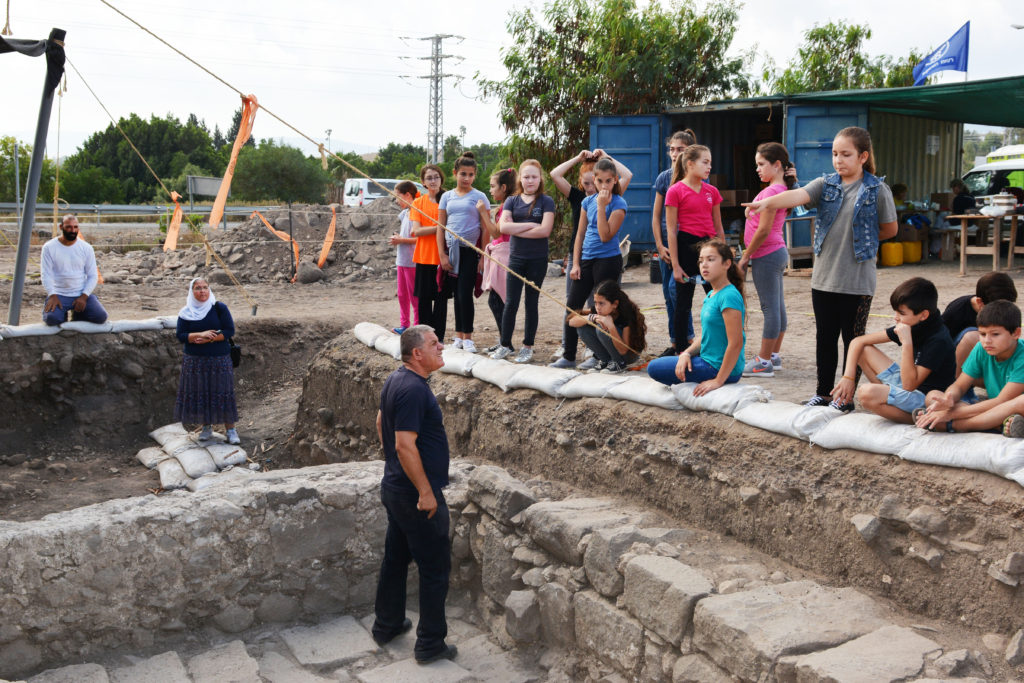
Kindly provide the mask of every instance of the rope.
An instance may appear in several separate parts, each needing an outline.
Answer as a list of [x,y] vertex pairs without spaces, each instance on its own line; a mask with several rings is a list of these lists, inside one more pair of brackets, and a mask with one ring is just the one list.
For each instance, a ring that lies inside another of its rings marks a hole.
[[2,31],[0,31],[0,35],[14,35],[10,27],[10,0],[7,0],[6,7],[6,22],[4,27]]
[[[113,5],[107,0],[98,0],[103,4],[203,71],[216,80],[235,92],[241,97],[247,97],[244,92],[219,76],[179,49]],[[488,259],[501,268],[556,304],[568,313],[577,314],[560,300],[549,294],[530,280],[517,273],[470,242],[434,219],[430,218],[436,227],[441,229],[466,246],[472,249],[481,256]],[[328,154],[340,162],[350,170],[366,179],[387,194],[397,199],[399,195],[380,184],[345,159],[327,149]],[[260,108],[273,118],[319,149],[320,143],[282,118],[261,103]],[[586,323],[610,338],[611,336],[603,327],[587,320]],[[639,352],[627,346],[628,350],[640,356]]]
[[[162,180],[155,172],[148,162],[109,111],[70,59],[66,59],[68,63],[79,77],[97,102],[108,116],[108,117],[152,175],[169,198],[174,201],[173,194],[166,186]],[[205,235],[199,233],[207,250],[217,261],[231,280],[240,291],[251,307],[252,313],[255,317],[258,305],[249,294],[227,265],[215,251]]]

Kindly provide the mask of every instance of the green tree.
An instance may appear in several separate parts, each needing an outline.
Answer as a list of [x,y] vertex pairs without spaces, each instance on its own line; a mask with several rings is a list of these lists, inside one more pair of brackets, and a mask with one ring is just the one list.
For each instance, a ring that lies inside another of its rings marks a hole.
[[816,25],[804,32],[804,41],[797,50],[797,54],[783,71],[778,72],[770,60],[762,74],[767,92],[771,94],[790,94],[804,92],[909,86],[913,84],[913,69],[924,57],[913,48],[905,58],[897,58],[886,55],[873,59],[865,53],[865,43],[872,36],[868,24],[849,24],[844,21],[836,21],[820,26]]
[[589,144],[589,117],[594,114],[634,114],[658,111],[668,104],[700,102],[732,92],[745,93],[750,85],[743,72],[747,57],[729,57],[739,6],[732,0],[713,0],[699,9],[693,3],[674,0],[665,3],[649,2],[639,9],[635,0],[547,0],[540,15],[529,9],[511,11],[506,25],[514,43],[500,53],[509,77],[497,81],[475,76],[483,97],[497,99],[502,124],[512,135],[509,151],[516,160],[534,156],[547,168]]
[[215,125],[214,131],[212,137],[212,143],[214,148],[218,150],[226,144],[226,139],[219,127],[219,125]]
[[407,143],[401,144],[392,142],[378,150],[377,157],[367,165],[367,173],[373,177],[392,178],[415,178],[419,167],[423,164],[427,153],[423,146]]
[[334,152],[348,163],[347,165],[332,157],[328,157],[328,162],[329,166],[328,171],[329,176],[337,182],[342,183],[349,178],[359,176],[359,174],[353,171],[349,165],[354,167],[369,175],[369,163],[360,155],[354,152]]
[[[25,200],[24,192],[27,183],[32,149],[31,145],[18,141],[18,157],[15,161],[14,150],[15,138],[11,136],[0,137],[0,202],[14,202],[19,195],[23,204]],[[56,170],[55,164],[52,160],[44,158],[41,171],[39,190],[36,201],[43,202],[52,201]],[[15,190],[15,163],[17,163],[18,172],[21,188],[18,194]]]
[[274,200],[315,203],[324,201],[325,189],[330,179],[327,172],[323,171],[319,158],[305,157],[299,149],[275,144],[273,140],[265,139],[256,148],[245,147],[240,154],[232,187],[237,198],[250,201],[263,201]]

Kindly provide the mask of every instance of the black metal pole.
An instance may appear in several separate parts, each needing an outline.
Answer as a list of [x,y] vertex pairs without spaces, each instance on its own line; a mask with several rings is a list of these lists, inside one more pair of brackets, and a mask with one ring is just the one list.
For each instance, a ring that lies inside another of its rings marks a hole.
[[60,29],[53,28],[49,36],[46,49],[47,59],[47,75],[42,96],[28,175],[25,199],[25,210],[22,214],[13,283],[9,305],[8,324],[19,325],[20,314],[32,227],[34,223],[35,212],[54,91],[63,73],[64,55],[63,44],[66,32]]

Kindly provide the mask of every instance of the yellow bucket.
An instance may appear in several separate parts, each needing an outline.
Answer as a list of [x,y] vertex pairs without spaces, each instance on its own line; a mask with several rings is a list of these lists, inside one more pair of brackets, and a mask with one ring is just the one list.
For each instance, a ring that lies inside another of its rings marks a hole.
[[922,257],[922,241],[902,241],[902,259],[904,263],[916,263],[920,261]]
[[903,243],[897,242],[886,242],[881,244],[881,266],[899,266],[903,264],[904,260],[904,252]]

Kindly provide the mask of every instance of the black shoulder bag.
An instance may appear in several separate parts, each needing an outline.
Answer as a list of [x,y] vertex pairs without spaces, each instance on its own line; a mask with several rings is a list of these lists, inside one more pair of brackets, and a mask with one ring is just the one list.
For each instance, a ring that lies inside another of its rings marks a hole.
[[[237,368],[240,364],[242,347],[235,344],[232,337],[226,337],[230,347],[230,355],[233,367]],[[226,306],[221,302],[217,302],[218,306]],[[220,312],[218,309],[218,318],[220,318]]]

